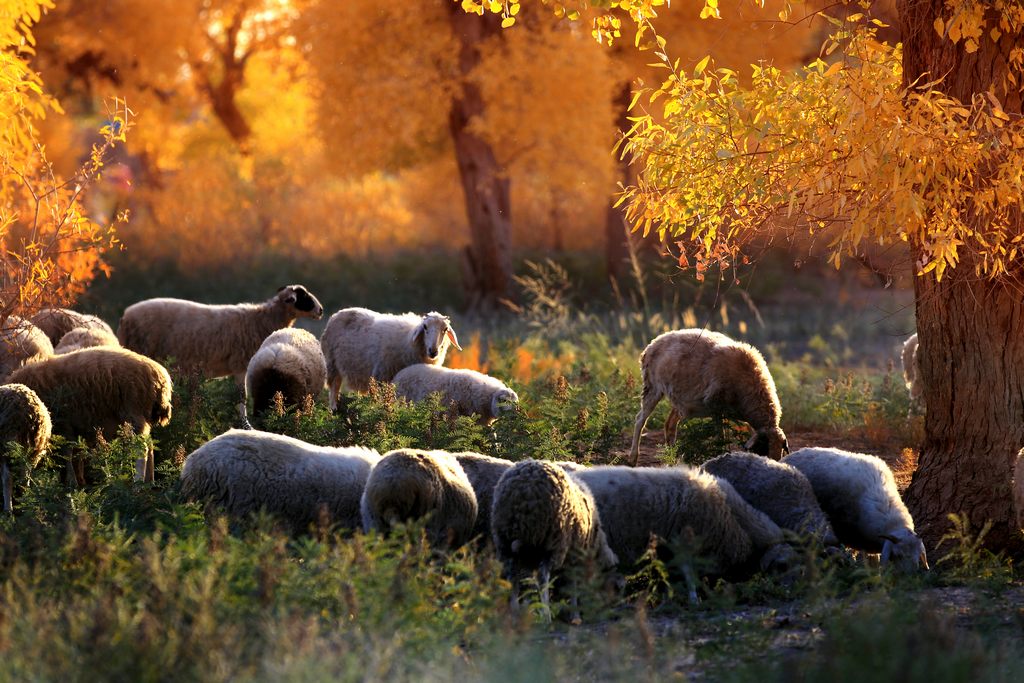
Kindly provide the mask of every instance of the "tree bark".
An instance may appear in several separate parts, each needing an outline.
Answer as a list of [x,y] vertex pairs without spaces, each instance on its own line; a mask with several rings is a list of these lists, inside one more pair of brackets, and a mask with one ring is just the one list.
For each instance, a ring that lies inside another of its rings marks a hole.
[[510,182],[498,163],[491,145],[470,129],[471,123],[484,114],[485,106],[480,88],[471,79],[471,74],[481,60],[480,48],[485,40],[500,33],[500,16],[488,14],[482,17],[464,12],[457,3],[449,3],[450,25],[459,45],[458,71],[461,82],[449,113],[449,124],[465,200],[471,240],[464,265],[468,270],[465,284],[469,308],[477,310],[492,310],[498,308],[502,300],[511,299],[512,266],[511,251]]
[[[969,247],[961,247],[961,262],[938,283],[931,274],[914,278],[921,378],[924,384],[925,434],[917,469],[905,497],[930,554],[949,527],[948,513],[965,514],[976,533],[988,522],[993,523],[985,544],[991,549],[1021,554],[1024,544],[1015,525],[1010,481],[1013,463],[1024,442],[1024,302],[1020,293],[1021,271],[1000,281],[978,279]],[[1003,36],[997,44],[984,35],[979,50],[972,54],[938,35],[932,25],[937,17],[945,18],[943,0],[901,0],[900,10],[904,48],[904,82],[945,77],[939,88],[964,102],[999,83],[1007,67],[1006,55],[1021,42],[1016,36]],[[1008,114],[1021,113],[1020,93],[1001,97]],[[960,208],[966,216],[972,211],[970,205]],[[1024,231],[1024,223],[1018,214],[1019,230]],[[978,230],[983,232],[986,226],[979,220]]]
[[[633,238],[624,212],[624,206],[614,207],[611,200],[606,213],[605,238],[605,254],[606,270],[608,278],[621,281],[629,270],[629,250],[628,241]],[[616,140],[627,133],[631,125],[628,119],[628,108],[632,95],[632,82],[626,81],[620,87],[615,96],[613,105],[617,115],[617,127],[618,133]],[[617,176],[616,180],[628,186],[635,178],[628,160],[617,158],[616,164]]]

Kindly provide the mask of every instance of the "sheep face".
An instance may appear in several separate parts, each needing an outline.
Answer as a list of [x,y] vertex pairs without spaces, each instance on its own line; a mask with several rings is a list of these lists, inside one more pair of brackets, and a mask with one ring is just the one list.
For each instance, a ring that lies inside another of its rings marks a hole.
[[885,566],[892,562],[896,568],[900,571],[909,573],[920,569],[929,570],[925,546],[918,536],[909,530],[904,529],[885,536],[881,556],[881,564]]
[[764,430],[758,430],[745,446],[746,450],[777,461],[782,459],[783,455],[789,454],[788,441],[783,431],[777,427]]
[[319,301],[303,285],[288,285],[278,289],[276,300],[291,307],[295,311],[296,317],[310,317],[319,320],[323,314],[323,308]]
[[415,342],[421,345],[421,350],[426,362],[443,362],[443,358],[447,350],[449,343],[457,349],[462,350],[448,318],[436,312],[431,312],[424,316],[421,322],[417,327],[414,334]]
[[491,406],[491,414],[495,417],[499,417],[502,413],[514,411],[519,400],[518,395],[510,389],[497,392],[492,399]]

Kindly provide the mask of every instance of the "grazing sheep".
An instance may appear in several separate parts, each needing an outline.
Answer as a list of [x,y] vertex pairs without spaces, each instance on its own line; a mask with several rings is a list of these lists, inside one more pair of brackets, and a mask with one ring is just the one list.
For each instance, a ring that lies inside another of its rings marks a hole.
[[127,307],[120,321],[116,336],[124,347],[156,359],[173,358],[178,368],[197,371],[208,378],[233,375],[242,389],[248,363],[268,335],[279,329],[290,327],[298,317],[321,318],[323,311],[320,302],[302,285],[290,285],[280,288],[273,297],[260,304],[209,305],[185,300],[165,298],[145,300]]
[[[19,369],[11,375],[10,381],[24,384],[36,392],[49,410],[54,432],[70,439],[81,437],[92,443],[100,431],[108,438],[115,437],[121,425],[127,422],[139,436],[148,436],[152,424],[167,425],[171,416],[172,382],[166,369],[155,361],[125,349],[98,347],[76,351],[46,359]],[[137,462],[139,479],[153,481],[154,455],[151,442],[148,453]],[[84,464],[80,455],[74,465],[75,478],[80,485],[84,485]]]
[[13,492],[10,457],[7,452],[8,446],[12,442],[24,447],[30,466],[35,466],[44,454],[51,435],[51,425],[49,412],[36,393],[23,384],[0,384],[0,449],[2,449],[2,462],[0,462],[0,484],[2,484],[3,508],[7,514],[13,511]]
[[443,403],[453,405],[459,415],[478,415],[485,424],[493,423],[503,411],[513,410],[519,399],[517,394],[498,379],[469,369],[453,369],[431,364],[419,363],[404,368],[395,375],[393,380],[398,396],[417,402],[427,399],[431,394],[440,392]]
[[780,527],[799,533],[809,533],[825,546],[838,545],[838,540],[825,514],[819,505],[809,481],[799,470],[785,463],[773,461],[751,453],[732,452],[705,462],[700,469],[729,482],[738,493],[752,506],[765,514]]
[[400,370],[414,364],[442,365],[450,343],[461,350],[455,333],[448,318],[435,311],[422,316],[411,313],[400,315],[383,314],[362,308],[347,308],[339,311],[331,316],[320,339],[326,361],[330,409],[336,410],[343,385],[354,391],[363,392],[368,390],[370,378],[390,383]]
[[920,379],[920,366],[918,356],[918,334],[914,333],[903,343],[901,357],[902,367],[905,384],[908,390],[911,402],[911,412],[915,408],[921,408],[923,401],[923,385]]
[[51,342],[41,330],[31,323],[17,316],[9,316],[0,326],[0,382],[7,382],[10,375],[16,370],[26,365],[40,361],[53,355],[53,348]]
[[1014,481],[1013,485],[1015,506],[1018,526],[1024,532],[1024,449],[1018,454],[1014,474]]
[[876,456],[850,452],[832,448],[803,448],[787,456],[783,462],[800,470],[809,480],[820,505],[827,515],[840,542],[850,547],[874,553],[880,553],[883,565],[891,560],[902,570],[928,569],[925,547],[914,531],[914,522],[901,498],[892,472],[886,463]]
[[377,530],[385,533],[396,524],[427,517],[426,530],[431,543],[437,547],[459,547],[471,539],[476,520],[478,507],[474,490],[457,459],[444,451],[425,451],[410,449],[399,449],[385,454],[369,476],[362,498],[361,508],[364,531]]
[[101,330],[113,336],[114,332],[110,326],[97,316],[81,313],[70,309],[56,308],[48,308],[39,311],[31,317],[30,321],[46,334],[52,344],[55,348],[63,336],[74,329],[81,328]]
[[96,328],[79,327],[71,330],[63,336],[54,348],[54,353],[59,355],[86,348],[91,348],[105,346],[119,349],[120,344],[113,333],[102,329]]
[[491,511],[495,487],[503,474],[514,465],[512,461],[471,452],[458,452],[451,455],[457,460],[467,477],[474,491],[477,502],[477,516],[472,535],[479,538],[483,543],[489,542],[491,538]]
[[186,500],[202,501],[220,508],[232,518],[242,519],[262,509],[288,525],[295,536],[308,531],[311,525],[330,523],[345,529],[355,530],[361,527],[360,502],[369,474],[381,457],[375,450],[359,447],[336,448],[316,446],[286,436],[252,430],[230,430],[201,446],[187,457],[181,474],[182,494]]
[[316,337],[307,331],[295,328],[286,328],[277,331],[266,338],[249,362],[245,378],[246,395],[253,397],[253,413],[258,414],[268,410],[272,405],[276,392],[282,393],[286,405],[300,404],[308,394],[316,398],[321,393],[326,381],[326,366],[319,342]]
[[663,396],[667,396],[674,410],[669,422],[696,417],[728,417],[746,421],[755,429],[755,435],[746,445],[747,450],[778,460],[788,451],[788,444],[780,425],[781,410],[774,382],[762,356],[755,348],[718,333],[700,329],[689,329],[665,333],[655,338],[640,355],[643,386],[640,410],[636,420],[630,454],[630,462],[634,467],[638,463],[640,438],[647,419]]
[[[532,460],[517,462],[501,477],[494,491],[491,516],[492,536],[498,556],[512,585],[512,606],[517,608],[521,581],[527,573],[536,572],[542,602],[550,614],[549,591],[551,573],[560,570],[567,561],[574,563],[593,558],[601,568],[608,569],[616,565],[619,559],[609,547],[594,498],[588,489],[555,463]],[[576,598],[573,594],[573,620],[578,621]]]

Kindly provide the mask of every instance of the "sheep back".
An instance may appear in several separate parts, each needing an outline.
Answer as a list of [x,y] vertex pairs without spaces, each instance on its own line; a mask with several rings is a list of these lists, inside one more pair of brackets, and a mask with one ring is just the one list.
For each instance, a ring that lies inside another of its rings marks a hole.
[[454,369],[436,365],[418,363],[404,368],[395,375],[393,381],[396,387],[396,394],[414,402],[426,400],[433,393],[440,393],[444,403],[454,406],[459,415],[478,415],[486,421],[491,422],[499,416],[502,402],[518,402],[518,395],[498,379],[470,369]]
[[361,503],[363,527],[368,533],[371,529],[386,532],[397,523],[417,520],[427,517],[426,530],[432,544],[439,547],[457,547],[467,542],[472,536],[478,510],[478,504],[471,484],[458,462],[451,454],[440,451],[424,451],[412,449],[398,449],[385,454],[369,476]]
[[477,502],[477,516],[473,531],[473,536],[478,537],[485,543],[491,541],[491,510],[493,502],[494,491],[502,475],[514,465],[511,461],[470,452],[452,453],[462,468],[473,489]]
[[307,395],[317,398],[326,383],[326,367],[320,344],[316,337],[304,329],[285,328],[269,335],[248,363],[245,382],[246,393],[253,398],[254,412],[258,414],[269,409],[277,392],[282,392],[286,405],[300,404]]
[[58,308],[49,308],[38,311],[35,315],[31,316],[30,321],[46,334],[52,345],[56,347],[63,336],[72,330],[80,328],[100,330],[108,333],[113,336],[114,332],[108,324],[97,316],[81,313],[70,309]]
[[59,342],[54,348],[54,353],[59,355],[86,348],[90,348],[103,346],[115,348],[120,347],[120,343],[112,332],[98,328],[80,327],[71,330],[61,337]]
[[352,531],[361,527],[360,500],[371,470],[381,457],[375,450],[358,447],[331,448],[312,445],[290,437],[252,430],[229,430],[198,448],[186,460],[181,474],[182,494],[186,500],[199,501],[218,507],[232,518],[242,519],[262,509],[289,526],[291,532],[296,535],[308,531],[310,526],[326,522]]
[[780,527],[799,533],[810,533],[826,545],[836,545],[838,540],[825,514],[818,503],[810,483],[800,471],[790,465],[764,458],[750,453],[732,452],[703,463],[701,469],[730,483],[735,490],[752,506],[765,514]]
[[53,355],[53,348],[51,342],[41,330],[31,323],[16,316],[9,316],[0,326],[0,381],[6,382],[11,374],[16,370],[24,366],[47,358]]
[[35,391],[49,410],[54,432],[71,439],[81,436],[92,442],[100,429],[107,438],[113,438],[123,423],[128,422],[138,434],[147,435],[152,424],[165,425],[171,418],[172,381],[165,368],[149,358],[124,349],[97,347],[62,354],[24,367],[13,373],[10,381],[24,384]]
[[22,384],[0,384],[0,449],[6,452],[6,443],[14,442],[24,447],[29,458],[29,465],[35,466],[45,452],[51,435],[51,424],[49,412],[39,396],[30,388]]

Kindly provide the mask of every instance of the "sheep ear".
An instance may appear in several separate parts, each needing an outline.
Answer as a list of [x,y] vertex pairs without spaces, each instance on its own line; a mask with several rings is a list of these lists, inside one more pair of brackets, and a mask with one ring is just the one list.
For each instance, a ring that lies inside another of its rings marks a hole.
[[460,346],[456,335],[453,329],[449,325],[446,329],[446,335],[453,346],[454,345],[457,350],[462,351],[462,347]]
[[881,557],[881,565],[886,566],[889,562],[891,558],[894,545],[893,541],[888,537],[884,537],[885,539],[882,550]]

